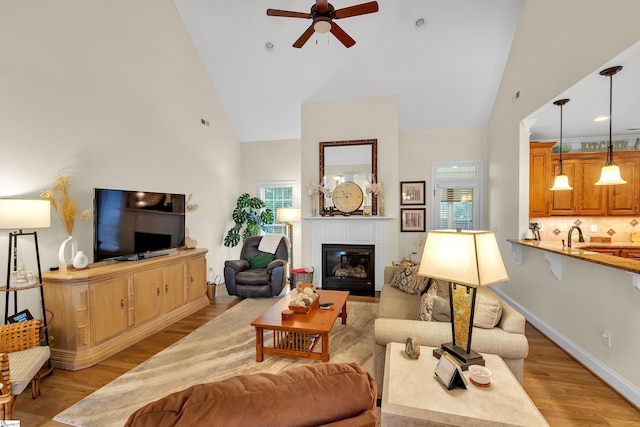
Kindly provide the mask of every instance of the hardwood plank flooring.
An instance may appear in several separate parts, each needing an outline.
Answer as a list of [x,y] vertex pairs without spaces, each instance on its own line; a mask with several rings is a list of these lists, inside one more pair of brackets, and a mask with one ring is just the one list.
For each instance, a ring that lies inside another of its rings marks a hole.
[[[534,328],[528,324],[526,331],[530,346],[529,357],[525,360],[524,388],[551,426],[640,426],[640,411],[633,406]],[[41,380],[41,398],[35,400],[31,399],[29,386],[19,397],[13,419],[21,420],[21,427],[54,426],[58,427],[64,425],[51,420],[55,415],[149,358],[239,302],[238,298],[227,295],[223,287],[211,305],[119,353],[92,367],[75,372],[55,369],[54,374]],[[349,297],[354,301],[377,301],[374,297]]]

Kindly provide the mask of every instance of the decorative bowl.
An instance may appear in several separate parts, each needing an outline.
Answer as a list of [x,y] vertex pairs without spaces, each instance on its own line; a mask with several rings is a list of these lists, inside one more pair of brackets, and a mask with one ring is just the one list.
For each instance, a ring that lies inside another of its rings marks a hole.
[[491,375],[491,371],[487,368],[483,366],[477,365],[470,365],[468,369],[470,376],[471,381],[476,385],[485,386],[490,384]]

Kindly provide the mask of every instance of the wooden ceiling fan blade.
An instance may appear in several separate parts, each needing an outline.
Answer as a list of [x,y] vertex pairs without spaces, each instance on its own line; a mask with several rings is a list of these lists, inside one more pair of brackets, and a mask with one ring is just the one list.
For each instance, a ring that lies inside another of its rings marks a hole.
[[316,7],[319,13],[320,12],[325,12],[329,9],[328,0],[316,0]]
[[296,41],[293,45],[293,47],[297,48],[301,48],[309,39],[313,34],[315,31],[312,24]]
[[334,22],[333,23],[330,32],[346,47],[348,48],[352,46],[356,43],[354,39],[349,36],[345,31]]
[[379,9],[378,4],[375,0],[371,2],[365,3],[344,8],[340,9],[334,11],[333,15],[334,19],[338,19],[373,13],[378,12]]
[[312,15],[309,13],[298,12],[281,10],[273,9],[267,9],[266,15],[271,16],[283,17],[300,18],[304,18],[311,19]]

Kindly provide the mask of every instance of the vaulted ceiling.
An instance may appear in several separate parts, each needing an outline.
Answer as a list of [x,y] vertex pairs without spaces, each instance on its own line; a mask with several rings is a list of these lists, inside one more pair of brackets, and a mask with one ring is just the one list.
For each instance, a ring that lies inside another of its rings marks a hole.
[[[352,48],[346,48],[330,33],[313,35],[300,50],[291,46],[312,22],[307,19],[266,16],[267,8],[307,12],[315,2],[311,0],[174,0],[179,12],[241,141],[257,141],[301,138],[301,105],[384,96],[397,96],[399,101],[399,123],[401,131],[487,126],[522,8],[523,0],[378,0],[378,13],[340,19],[337,23],[357,42]],[[360,0],[330,0],[336,10],[364,2]]]
[[[291,46],[311,23],[309,19],[274,17],[265,14],[268,8],[308,13],[315,0],[173,0],[241,141],[259,141],[301,138],[301,105],[382,96],[397,96],[399,101],[399,125],[401,131],[487,126],[522,9],[524,0],[378,0],[379,9],[377,13],[335,20],[357,43],[347,49],[331,34],[314,34],[300,50]],[[614,77],[614,135],[640,134],[640,44],[594,71],[573,87],[560,94],[531,115],[531,140],[559,139],[559,108],[551,103],[565,96],[572,99],[564,108],[564,138],[604,136],[608,134],[608,122],[593,123],[595,116],[608,116],[609,100],[609,84],[606,78],[598,75],[599,70],[612,65],[623,65],[624,69]],[[367,2],[367,0],[330,0],[335,10]]]

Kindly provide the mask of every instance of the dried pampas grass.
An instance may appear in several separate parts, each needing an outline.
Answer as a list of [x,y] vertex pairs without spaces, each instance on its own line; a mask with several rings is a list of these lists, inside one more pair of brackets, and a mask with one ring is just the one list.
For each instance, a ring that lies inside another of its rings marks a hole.
[[[49,189],[41,192],[41,198],[48,200],[59,215],[62,222],[69,236],[72,235],[76,218],[78,215],[78,209],[77,200],[70,197],[69,190],[71,185],[70,178],[64,175],[60,174],[55,177],[55,183],[53,190]],[[83,210],[79,216],[79,220],[86,221],[90,218],[90,214],[88,210]],[[59,198],[56,200],[56,194],[59,194]]]

